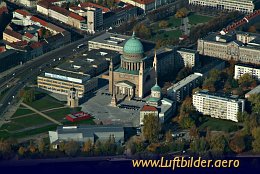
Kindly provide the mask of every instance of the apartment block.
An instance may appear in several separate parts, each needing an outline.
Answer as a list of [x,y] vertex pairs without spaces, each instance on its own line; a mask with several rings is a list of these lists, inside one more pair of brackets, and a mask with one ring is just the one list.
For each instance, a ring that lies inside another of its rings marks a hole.
[[234,79],[238,79],[243,75],[247,73],[251,75],[253,77],[258,80],[260,80],[260,68],[256,66],[250,65],[239,64],[235,65],[234,75]]
[[180,67],[188,67],[192,68],[196,66],[197,64],[198,66],[199,60],[199,55],[197,50],[195,50],[182,48],[178,50],[177,51],[177,59],[178,57]]
[[202,77],[203,75],[199,73],[194,73],[183,79],[167,89],[167,96],[174,101],[180,102],[182,101],[188,96],[192,94],[192,90],[195,88],[200,86],[202,82]]
[[239,99],[238,96],[232,95],[228,95],[217,93],[211,93],[207,90],[203,90],[195,92],[192,97],[193,102],[193,106],[197,109],[196,110],[200,112],[204,115],[208,115],[212,117],[221,119],[230,120],[236,122],[238,122],[238,112],[244,112],[245,104],[245,100],[243,99]]

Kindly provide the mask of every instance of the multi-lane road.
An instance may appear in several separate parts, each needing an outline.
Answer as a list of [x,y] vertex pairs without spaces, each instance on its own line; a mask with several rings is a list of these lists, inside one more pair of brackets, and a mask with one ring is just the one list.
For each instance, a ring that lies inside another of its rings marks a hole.
[[[96,36],[88,36],[77,41],[60,48],[54,50],[43,55],[38,57],[31,61],[26,63],[19,68],[18,68],[11,72],[7,75],[3,77],[0,77],[0,84],[4,84],[10,81],[13,77],[18,79],[16,85],[9,87],[9,89],[4,95],[0,101],[0,117],[3,117],[7,109],[8,105],[10,105],[14,103],[14,96],[18,95],[19,90],[23,88],[27,82],[36,78],[36,76],[43,72],[43,71],[51,66],[53,66],[57,65],[63,60],[71,56],[76,53],[72,50],[77,50],[77,46],[80,44],[87,44],[86,42]],[[6,88],[5,84],[2,88]]]

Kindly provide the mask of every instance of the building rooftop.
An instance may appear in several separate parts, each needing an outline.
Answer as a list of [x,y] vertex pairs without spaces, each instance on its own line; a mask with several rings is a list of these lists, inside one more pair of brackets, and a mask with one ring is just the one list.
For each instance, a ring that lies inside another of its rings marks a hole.
[[259,85],[253,89],[247,93],[246,92],[245,96],[249,95],[256,94],[260,93],[260,85]]
[[200,95],[204,96],[208,98],[216,99],[225,101],[236,102],[240,100],[243,100],[238,98],[240,96],[236,95],[221,93],[216,93],[210,92],[207,90],[201,90],[194,93],[196,94],[193,95]]
[[120,125],[80,125],[78,126],[58,126],[57,129],[58,134],[65,134],[82,133],[84,137],[85,133],[87,135],[92,135],[96,133],[101,133],[118,132],[124,132],[124,128]]
[[15,31],[11,30],[7,28],[6,28],[4,32],[4,33],[17,39],[22,40],[22,35],[19,33]]
[[[123,48],[123,47],[128,40],[132,36],[123,35],[107,32],[104,33],[96,37],[89,41],[88,41],[89,43],[93,42],[105,44],[114,45]],[[141,40],[145,52],[149,51],[155,47],[155,44],[147,41]]]
[[144,105],[141,110],[142,111],[157,111],[157,108],[153,106],[145,105]]
[[117,72],[130,74],[137,75],[139,74],[139,71],[137,70],[127,70],[120,67],[114,71]]
[[178,51],[186,52],[190,53],[194,53],[195,54],[199,52],[196,50],[184,48],[180,48]]
[[90,79],[90,76],[85,74],[84,76],[84,74],[80,74],[64,71],[57,69],[54,69],[47,71],[40,75],[40,77],[46,77],[54,79],[56,79],[64,81],[69,81],[81,84]]
[[102,12],[105,13],[109,12],[111,10],[109,8],[102,6],[101,5],[90,2],[82,2],[84,3],[80,3],[79,6],[83,8],[90,7],[98,8],[102,9]]
[[180,89],[181,88],[185,86],[196,79],[200,78],[201,76],[202,78],[202,74],[197,73],[193,73],[195,74],[192,74],[183,79],[167,89],[168,90],[166,91],[171,90],[175,91]]

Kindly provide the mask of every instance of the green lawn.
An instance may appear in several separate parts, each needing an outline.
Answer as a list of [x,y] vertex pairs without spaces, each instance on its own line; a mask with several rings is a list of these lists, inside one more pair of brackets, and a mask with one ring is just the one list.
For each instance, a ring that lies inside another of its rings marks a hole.
[[17,117],[22,115],[34,113],[34,112],[29,109],[25,108],[23,108],[19,107],[15,113],[14,113],[12,117]]
[[181,24],[181,19],[179,18],[175,18],[175,16],[172,16],[168,18],[169,26],[172,27],[179,27]]
[[152,40],[157,41],[155,40],[162,39],[175,39],[175,40],[179,38],[182,34],[181,30],[173,30],[171,31],[163,32],[159,32],[153,36]]
[[3,129],[7,129],[9,131],[16,131],[22,129],[28,128],[30,127],[37,126],[48,123],[53,123],[51,122],[45,118],[39,115],[35,114],[33,115],[32,115],[24,117],[12,119],[13,120],[9,123],[4,124],[1,128],[3,131]]
[[53,98],[48,95],[46,95],[41,98],[31,103],[29,103],[27,104],[34,108],[41,111],[43,110],[47,110],[48,109],[60,107],[64,106],[65,105],[61,102]]
[[214,18],[212,17],[202,15],[198,15],[198,14],[193,13],[188,16],[189,20],[189,22],[191,25],[195,25],[199,23],[204,23],[208,22],[212,19]]
[[73,110],[70,108],[64,108],[60,109],[47,112],[44,113],[49,116],[58,121],[64,121],[65,116],[68,114],[72,113]]
[[200,125],[199,129],[202,130],[206,130],[207,127],[211,129],[209,130],[216,131],[220,131],[231,132],[236,131],[240,128],[237,123],[231,121],[218,119],[204,116],[206,117],[205,122],[201,125]]

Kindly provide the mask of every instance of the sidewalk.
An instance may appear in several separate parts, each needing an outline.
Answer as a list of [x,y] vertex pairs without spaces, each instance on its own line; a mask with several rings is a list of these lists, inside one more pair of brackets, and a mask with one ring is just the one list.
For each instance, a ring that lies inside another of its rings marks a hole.
[[5,117],[1,117],[0,120],[0,128],[1,128],[3,124],[10,122],[5,120],[10,120],[12,116],[16,111],[19,107],[22,102],[22,99],[14,105],[10,106],[9,107],[7,111],[4,116]]

